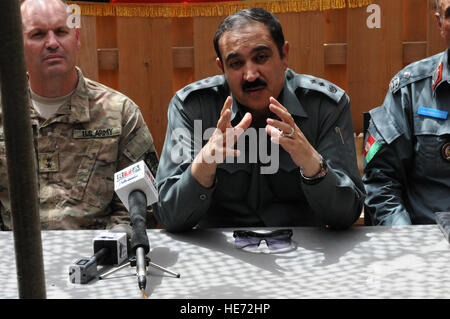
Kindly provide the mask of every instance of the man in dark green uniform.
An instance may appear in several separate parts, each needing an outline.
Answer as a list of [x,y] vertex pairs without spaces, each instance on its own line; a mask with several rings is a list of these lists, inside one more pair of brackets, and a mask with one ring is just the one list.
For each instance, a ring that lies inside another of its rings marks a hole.
[[[363,165],[365,169],[363,179],[367,193],[366,206],[366,213],[370,213],[373,225],[402,225],[435,223],[435,212],[450,210],[450,120],[448,116],[450,109],[449,63],[448,50],[407,66],[393,78],[383,105],[370,111],[371,119],[366,136]],[[450,0],[439,0],[437,4],[436,18],[442,35],[450,48]]]
[[157,219],[169,231],[189,230],[193,227],[312,226],[326,225],[336,228],[346,228],[355,222],[360,215],[364,198],[364,190],[357,167],[349,98],[345,92],[330,82],[312,76],[297,74],[287,68],[289,43],[285,42],[281,26],[277,18],[265,9],[253,8],[235,13],[224,20],[216,32],[214,41],[218,65],[225,75],[211,77],[191,84],[177,92],[169,104],[167,133],[156,178],[160,197],[154,208]]

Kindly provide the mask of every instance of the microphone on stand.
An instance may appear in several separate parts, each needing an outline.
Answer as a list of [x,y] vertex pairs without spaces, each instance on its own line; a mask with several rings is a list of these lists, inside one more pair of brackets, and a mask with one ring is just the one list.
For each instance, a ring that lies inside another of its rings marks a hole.
[[78,284],[85,284],[98,277],[98,273],[97,266],[102,265],[119,265],[129,257],[129,246],[127,237],[130,237],[131,230],[130,226],[121,224],[114,227],[109,231],[106,231],[101,233],[93,239],[93,248],[94,254],[90,257],[83,257],[76,260],[69,268],[69,274],[70,282]]
[[140,161],[114,174],[115,187],[115,191],[119,198],[130,213],[130,224],[132,228],[131,241],[130,247],[132,252],[136,255],[136,273],[138,277],[138,285],[143,294],[146,286],[147,266],[146,256],[150,250],[150,246],[146,230],[147,207],[158,201],[158,194],[155,180],[151,172],[145,164],[144,161]]

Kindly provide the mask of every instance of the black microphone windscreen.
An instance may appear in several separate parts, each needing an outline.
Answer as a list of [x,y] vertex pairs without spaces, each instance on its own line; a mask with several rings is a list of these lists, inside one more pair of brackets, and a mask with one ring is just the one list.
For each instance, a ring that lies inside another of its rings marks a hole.
[[146,194],[141,191],[137,190],[130,193],[128,200],[129,204],[130,218],[132,228],[131,243],[131,248],[134,253],[138,247],[143,247],[146,254],[150,251],[150,247],[146,230],[147,206]]

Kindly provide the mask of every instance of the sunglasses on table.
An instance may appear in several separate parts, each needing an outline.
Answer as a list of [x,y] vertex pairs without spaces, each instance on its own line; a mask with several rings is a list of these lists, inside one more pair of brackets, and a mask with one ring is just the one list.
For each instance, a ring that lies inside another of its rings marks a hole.
[[252,251],[256,251],[262,242],[264,241],[271,253],[275,252],[279,252],[289,250],[294,247],[291,239],[293,234],[292,229],[281,229],[268,232],[260,232],[245,230],[236,230],[233,232],[233,236],[235,239],[235,246],[242,249]]

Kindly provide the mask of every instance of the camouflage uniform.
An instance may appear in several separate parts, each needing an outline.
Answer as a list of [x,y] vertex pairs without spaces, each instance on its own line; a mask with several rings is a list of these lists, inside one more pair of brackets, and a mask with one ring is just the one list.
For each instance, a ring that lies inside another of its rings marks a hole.
[[[41,229],[87,229],[110,228],[116,224],[129,222],[129,215],[114,191],[114,173],[130,165],[134,162],[144,159],[152,172],[156,174],[158,159],[153,143],[152,137],[136,104],[124,95],[101,84],[83,77],[81,71],[77,68],[79,80],[76,88],[68,104],[59,108],[55,115],[46,120],[38,116],[37,112],[31,106],[31,120],[37,153],[39,192],[41,225]],[[12,224],[8,191],[6,159],[3,126],[0,126],[0,190],[2,229],[8,230],[12,229]]]
[[370,111],[371,118],[366,138],[364,164],[365,172],[363,179],[367,193],[366,207],[375,225],[387,225],[430,224],[435,223],[435,212],[450,210],[450,120],[448,116],[450,109],[450,69],[448,61],[448,50],[441,53],[411,64],[398,73],[392,80],[383,105]]

